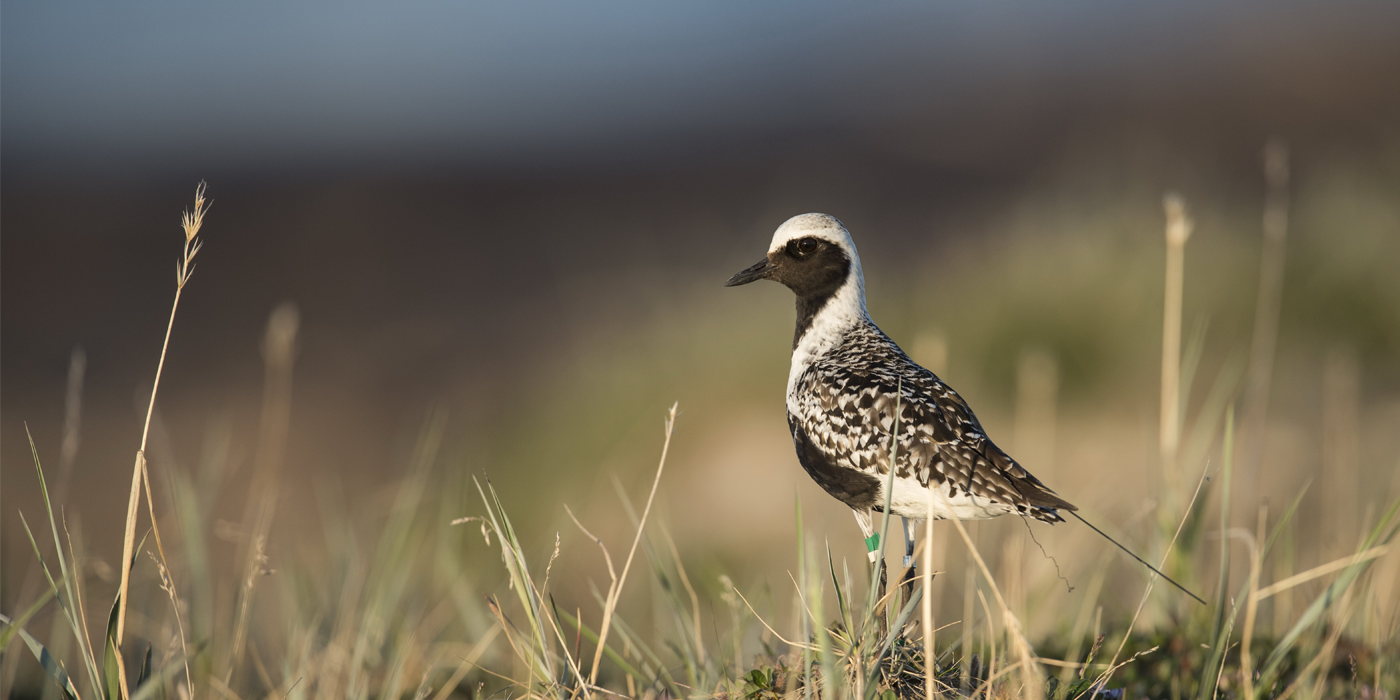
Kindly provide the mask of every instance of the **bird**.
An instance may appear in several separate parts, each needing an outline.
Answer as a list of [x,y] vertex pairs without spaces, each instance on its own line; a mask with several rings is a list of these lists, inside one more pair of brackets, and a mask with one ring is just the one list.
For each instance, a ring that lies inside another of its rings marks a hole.
[[824,491],[850,507],[865,539],[872,564],[882,552],[872,516],[889,506],[890,515],[901,516],[904,533],[906,580],[915,567],[913,528],[923,519],[981,520],[1012,513],[1051,524],[1065,521],[1059,512],[1076,510],[992,441],[966,401],[934,373],[916,363],[874,323],[867,311],[861,262],[852,237],[840,220],[827,214],[811,213],[790,218],[775,230],[765,258],[727,279],[726,288],[768,279],[783,284],[796,295],[796,322],[786,394],[787,422],[801,467]]

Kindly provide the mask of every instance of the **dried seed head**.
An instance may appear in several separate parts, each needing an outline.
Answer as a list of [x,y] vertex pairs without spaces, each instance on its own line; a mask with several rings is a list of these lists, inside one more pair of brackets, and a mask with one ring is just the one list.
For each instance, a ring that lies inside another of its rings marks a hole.
[[184,230],[187,242],[192,241],[198,235],[205,214],[207,210],[205,195],[206,183],[202,181],[197,185],[194,212],[185,211],[182,215],[181,225]]
[[1175,193],[1169,193],[1164,196],[1163,204],[1167,220],[1166,231],[1166,238],[1169,246],[1184,246],[1192,233],[1194,223],[1187,215],[1184,200],[1181,196]]

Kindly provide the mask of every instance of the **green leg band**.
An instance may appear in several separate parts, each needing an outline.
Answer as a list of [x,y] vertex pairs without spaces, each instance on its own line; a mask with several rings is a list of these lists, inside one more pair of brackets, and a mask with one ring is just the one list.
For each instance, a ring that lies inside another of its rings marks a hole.
[[880,545],[880,533],[877,532],[873,534],[865,540],[867,546],[868,552],[874,552],[878,550]]

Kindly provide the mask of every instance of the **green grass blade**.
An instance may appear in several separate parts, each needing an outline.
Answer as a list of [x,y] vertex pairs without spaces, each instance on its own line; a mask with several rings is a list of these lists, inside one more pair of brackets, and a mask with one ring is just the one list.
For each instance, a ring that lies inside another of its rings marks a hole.
[[[626,674],[644,681],[650,678],[657,679],[652,676],[637,669],[633,666],[619,653],[609,645],[605,645],[604,654]],[[559,611],[559,616],[563,621],[573,626],[588,642],[596,644],[598,640],[598,634],[579,620],[565,612]]]
[[[803,696],[804,700],[813,700],[813,685],[811,681],[812,656],[811,643],[813,635],[813,625],[821,623],[811,619],[804,609],[797,614],[801,622],[802,636],[800,640],[804,645],[802,649],[802,660]],[[809,572],[805,560],[806,554],[805,535],[800,494],[794,491],[795,517],[797,534],[798,562],[799,594],[805,597],[809,588],[808,578]],[[743,669],[737,669],[741,674]]]
[[[919,586],[914,592],[891,626],[878,654],[867,675],[865,686],[865,699],[869,700],[874,697],[878,687],[876,681],[880,675],[882,662],[889,655],[894,642],[921,602],[923,594],[923,588]],[[925,663],[931,662],[926,659]]]
[[0,634],[0,650],[7,648],[9,643],[17,632],[55,596],[55,592],[51,589],[46,589],[40,596],[20,617],[12,621],[5,617],[7,626]]
[[[1339,600],[1345,592],[1376,559],[1370,559],[1352,565],[1342,570],[1338,576],[1314,601],[1304,612],[1296,623],[1281,639],[1266,659],[1257,684],[1256,698],[1266,697],[1276,679],[1280,666],[1305,631],[1322,620],[1326,612]],[[1358,549],[1358,554],[1379,544],[1388,544],[1400,529],[1392,527],[1397,513],[1400,509],[1400,499],[1397,499],[1389,508]]]
[[836,658],[833,647],[832,637],[825,621],[824,604],[824,592],[820,583],[820,577],[811,572],[807,577],[809,588],[806,593],[814,620],[814,629],[818,650],[818,655],[822,671],[822,700],[836,700],[841,696],[837,689],[843,685],[843,678],[838,675],[836,669]]
[[26,434],[34,461],[41,491],[49,520],[62,576],[70,601],[74,599],[74,593],[63,548],[59,537],[58,530],[44,475],[35,444],[26,424]]
[[[47,486],[37,448],[26,424],[25,429],[50,525],[55,545],[55,551],[59,562],[61,577],[67,596],[66,600],[60,595],[60,601],[81,652],[84,664],[95,687],[97,682],[96,665],[92,650],[87,648],[87,637],[82,630],[78,615],[72,607],[76,598],[68,563],[60,539]],[[39,556],[39,550],[26,522],[25,527],[36,555]],[[54,581],[45,565],[45,575],[57,596],[58,591]]]
[[[119,593],[116,600],[112,605],[105,634],[105,644],[103,666],[103,674],[105,697],[109,700],[117,700],[121,697],[120,680],[120,662],[117,657],[116,629],[117,625],[121,598]],[[133,551],[140,552],[139,548]]]
[[828,542],[826,542],[826,549],[829,573],[833,584],[837,599],[842,622],[848,630],[853,628],[853,620],[848,603],[846,593],[842,588],[838,580],[834,567],[834,562]]
[[173,659],[158,671],[152,674],[145,683],[134,689],[129,700],[154,700],[158,697],[157,692],[162,694],[169,680],[185,668],[185,662],[197,657],[205,645],[201,642],[191,646],[189,654],[185,659]]
[[1302,500],[1309,489],[1310,481],[1303,486],[1290,504],[1281,515],[1273,530],[1267,539],[1260,554],[1261,561],[1266,558],[1279,538],[1285,531],[1287,525],[1295,514]]
[[[612,620],[612,630],[625,640],[633,649],[635,655],[643,660],[642,677],[657,676],[667,683],[667,687],[673,690],[678,687],[667,666],[650,646],[641,640],[641,638],[622,617],[615,614]],[[601,610],[604,606],[605,602],[603,594],[594,587],[590,591]]]
[[1194,322],[1181,359],[1179,379],[1179,391],[1180,399],[1178,403],[1178,425],[1185,425],[1186,407],[1190,405],[1191,392],[1196,372],[1203,354],[1209,326],[1209,318],[1201,317]]
[[[1247,357],[1242,354],[1233,352],[1226,360],[1218,372],[1215,380],[1197,412],[1197,416],[1185,438],[1180,452],[1181,464],[1193,464],[1204,457],[1215,438],[1218,427],[1221,423],[1247,367]],[[1177,543],[1194,546],[1197,541]]]
[[0,621],[7,625],[7,633],[12,630],[22,638],[45,671],[58,686],[61,691],[68,700],[81,700],[61,662],[51,655],[48,650],[26,631],[5,615],[0,614]]
[[152,645],[148,642],[146,651],[143,657],[142,665],[137,677],[136,687],[139,688],[149,679],[151,671]]
[[548,633],[543,627],[542,608],[535,594],[533,582],[529,577],[528,566],[513,528],[496,491],[488,478],[485,489],[474,476],[473,480],[486,508],[488,521],[497,536],[507,570],[526,616],[532,636],[532,649],[537,649],[539,653],[532,653],[532,658],[522,660],[537,667],[538,672],[551,682],[555,680]]
[[1234,439],[1234,408],[1232,404],[1227,410],[1223,448],[1223,463],[1221,475],[1220,508],[1220,554],[1218,583],[1216,587],[1216,608],[1213,617],[1210,661],[1201,669],[1201,679],[1197,696],[1198,700],[1211,700],[1216,691],[1221,664],[1226,652],[1235,617],[1238,610],[1238,600],[1226,617],[1226,606],[1229,601],[1227,591],[1230,563],[1230,541],[1228,536],[1229,528]]
[[892,424],[892,434],[889,464],[889,475],[886,486],[886,496],[882,514],[878,545],[879,550],[871,576],[865,613],[859,638],[863,640],[866,636],[866,629],[877,614],[876,608],[880,577],[884,573],[885,563],[885,552],[890,516],[894,478],[897,470],[898,440],[900,425],[899,419],[902,408],[902,377],[897,384],[895,409]]
[[[105,630],[105,643],[103,665],[103,684],[108,700],[116,700],[121,697],[120,686],[120,662],[117,656],[116,632],[119,614],[121,598],[119,593],[111,606],[108,624]],[[148,533],[133,550],[132,558],[128,565],[128,570],[133,569],[146,540]]]
[[[20,512],[21,521],[26,533],[53,595],[57,597],[64,616],[68,621],[75,636],[80,636],[82,631],[76,616],[64,598],[50,572],[24,515]],[[99,675],[90,653],[82,653],[82,659],[94,689],[100,688]],[[78,647],[86,652],[86,648],[81,636]],[[67,589],[67,576],[63,580]],[[58,555],[62,558],[61,550]]]

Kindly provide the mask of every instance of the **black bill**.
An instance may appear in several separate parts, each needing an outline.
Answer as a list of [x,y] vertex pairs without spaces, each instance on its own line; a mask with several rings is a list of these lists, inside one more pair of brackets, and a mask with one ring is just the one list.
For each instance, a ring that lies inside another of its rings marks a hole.
[[737,286],[768,278],[772,268],[770,261],[766,258],[757,263],[732,276],[725,284],[726,287],[730,287]]

